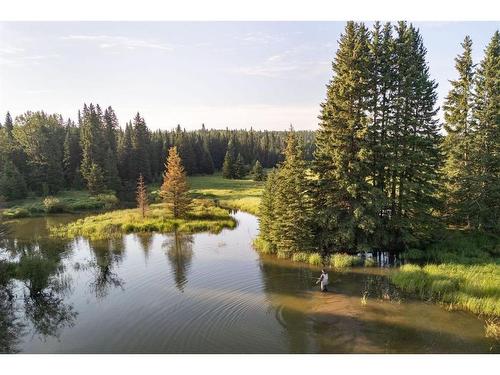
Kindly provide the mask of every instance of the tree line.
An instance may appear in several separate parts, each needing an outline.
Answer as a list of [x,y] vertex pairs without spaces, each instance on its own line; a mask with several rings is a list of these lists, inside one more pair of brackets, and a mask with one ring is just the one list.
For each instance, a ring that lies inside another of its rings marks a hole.
[[327,87],[326,101],[322,102],[319,129],[316,133],[314,157],[310,162],[306,160],[299,135],[291,131],[288,136],[283,162],[269,174],[261,203],[260,236],[274,251],[287,252],[311,250],[353,252],[372,250],[386,250],[397,252],[424,245],[434,240],[445,224],[459,225],[478,230],[500,231],[500,33],[495,32],[478,67],[471,60],[472,41],[467,37],[462,45],[465,51],[455,60],[458,79],[453,81],[444,106],[445,128],[437,119],[437,83],[430,77],[425,48],[420,31],[406,22],[380,24],[376,22],[371,31],[362,23],[348,22],[339,42],[339,47],[333,62],[333,76]]
[[[199,130],[187,131],[179,126],[172,130],[149,130],[145,120],[139,113],[122,128],[112,107],[107,107],[103,111],[99,105],[85,104],[78,114],[77,120],[64,120],[60,115],[41,112],[27,112],[13,119],[9,112],[0,128],[0,197],[4,200],[22,199],[30,192],[40,195],[52,195],[63,189],[88,189],[93,195],[105,191],[114,191],[123,199],[133,201],[137,179],[142,174],[145,183],[161,182],[164,171],[164,162],[169,149],[175,146],[182,160],[183,165],[188,175],[199,174],[210,174],[223,169],[225,178],[242,178],[252,169],[270,168],[282,160],[282,150],[286,134],[282,131],[230,130],[206,129],[204,125]],[[308,144],[308,156],[312,159],[314,132],[302,132]]]

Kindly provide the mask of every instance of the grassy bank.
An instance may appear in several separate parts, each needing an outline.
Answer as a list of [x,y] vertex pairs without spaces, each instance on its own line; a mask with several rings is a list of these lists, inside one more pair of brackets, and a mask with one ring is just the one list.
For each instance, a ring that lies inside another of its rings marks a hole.
[[137,209],[116,210],[102,214],[90,216],[69,224],[50,228],[51,235],[68,238],[82,236],[92,239],[106,239],[119,236],[124,233],[157,231],[162,232],[170,232],[177,231],[187,233],[206,231],[217,233],[226,228],[232,228],[236,227],[236,221],[230,216],[228,211],[222,208],[216,207],[210,201],[194,200],[193,208],[186,219],[175,219],[167,214],[163,204],[157,204],[151,205],[146,217],[142,218]]
[[112,209],[118,205],[118,200],[113,194],[102,194],[95,196],[90,195],[88,191],[80,191],[72,190],[70,191],[63,191],[52,197],[40,197],[34,196],[21,200],[9,202],[5,204],[5,208],[1,212],[1,216],[6,220],[10,219],[28,217],[38,216],[55,213],[76,213],[84,211],[95,211],[108,209]]
[[430,264],[422,266],[407,264],[391,275],[391,279],[398,287],[423,299],[441,302],[453,309],[460,309],[487,316],[500,317],[500,266],[496,264],[474,265],[448,264]]
[[224,179],[220,173],[207,176],[195,176],[189,177],[189,183],[191,188],[191,192],[194,197],[217,201],[220,206],[243,211],[258,215],[259,205],[264,183],[247,179],[236,180]]

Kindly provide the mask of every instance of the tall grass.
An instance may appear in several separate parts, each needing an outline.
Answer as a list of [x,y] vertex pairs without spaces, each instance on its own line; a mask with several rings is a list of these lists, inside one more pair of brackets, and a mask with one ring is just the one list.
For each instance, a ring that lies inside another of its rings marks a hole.
[[391,279],[397,286],[406,291],[415,294],[423,299],[439,301],[445,303],[451,308],[465,310],[475,313],[489,316],[500,317],[500,266],[495,264],[477,265],[445,264],[436,265],[432,264],[422,266],[407,264],[391,275]]
[[89,216],[72,223],[60,226],[50,228],[50,231],[53,236],[72,238],[82,236],[92,239],[106,239],[119,236],[124,233],[137,232],[149,232],[153,231],[164,232],[170,232],[175,231],[190,233],[205,231],[216,233],[220,232],[223,228],[234,228],[237,222],[231,217],[227,211],[221,208],[213,206],[202,201],[198,200],[194,202],[193,208],[188,217],[181,219],[176,219],[168,215],[166,210],[162,204],[151,205],[146,217],[143,219],[137,209],[118,210],[98,215]]
[[330,258],[330,265],[335,268],[345,268],[360,265],[362,264],[362,261],[360,257],[343,253],[334,253]]
[[267,241],[260,237],[256,237],[253,241],[252,243],[254,248],[258,251],[263,254],[271,254],[275,253],[275,250],[273,246]]
[[308,263],[315,266],[321,266],[323,262],[322,259],[321,254],[317,253],[314,253],[310,254],[308,259]]

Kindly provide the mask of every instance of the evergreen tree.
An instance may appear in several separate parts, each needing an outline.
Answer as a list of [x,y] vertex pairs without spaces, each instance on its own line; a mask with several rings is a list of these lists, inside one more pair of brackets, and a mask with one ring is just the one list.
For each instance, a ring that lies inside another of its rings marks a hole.
[[246,172],[243,157],[241,153],[238,153],[238,155],[234,164],[234,178],[241,179],[246,175]]
[[290,131],[284,153],[285,159],[282,165],[278,168],[277,177],[277,184],[275,188],[274,209],[274,219],[277,230],[274,235],[273,241],[278,251],[291,253],[301,251],[308,251],[314,248],[312,227],[313,207],[312,199],[308,190],[309,188],[308,179],[306,175],[306,164],[303,157],[303,148],[296,135],[293,131]]
[[136,196],[137,204],[139,211],[141,214],[142,218],[145,218],[147,210],[149,205],[146,187],[145,188],[144,180],[142,174],[140,174],[137,185],[137,189]]
[[257,159],[252,169],[252,174],[251,172],[254,181],[263,181],[265,176],[264,177],[264,172],[262,166],[259,161]]
[[88,190],[91,194],[96,195],[105,191],[106,187],[105,182],[105,178],[103,170],[98,164],[94,163],[90,166],[87,174],[86,181]]
[[276,220],[276,212],[275,205],[276,195],[276,190],[279,180],[278,172],[276,169],[272,169],[268,174],[260,202],[259,209],[259,214],[258,218],[259,222],[259,237],[263,239],[273,250],[277,249],[275,243],[277,242],[279,230]]
[[186,174],[182,165],[181,159],[178,154],[176,147],[170,148],[165,168],[164,180],[160,191],[160,195],[165,202],[168,210],[173,216],[175,218],[185,217],[188,213],[191,202],[191,198],[189,196],[189,186],[188,186]]
[[5,120],[4,127],[6,131],[7,136],[12,139],[13,123],[12,118],[10,114],[10,112],[7,112]]
[[474,157],[475,189],[479,193],[476,199],[473,213],[475,224],[478,228],[489,230],[500,230],[500,224],[500,34],[497,29],[486,49],[484,56],[478,68],[477,74],[476,93],[474,107],[474,118],[476,129],[474,137]]
[[222,170],[223,177],[229,179],[235,178],[236,175],[235,170],[235,150],[234,143],[231,139],[228,144],[227,150],[224,159]]
[[0,196],[7,200],[21,199],[27,197],[27,189],[25,181],[22,175],[11,160],[0,161]]
[[454,223],[465,223],[470,227],[471,221],[469,214],[474,206],[476,188],[473,179],[473,172],[471,160],[472,144],[474,133],[474,122],[472,117],[474,86],[474,65],[472,59],[472,41],[468,35],[462,44],[463,54],[458,56],[455,60],[455,66],[459,79],[450,81],[452,87],[446,98],[444,106],[445,129],[447,133],[443,145],[447,157],[444,171],[447,177],[445,193],[448,213],[451,217]]
[[134,119],[133,126],[132,142],[133,150],[133,156],[136,168],[133,173],[134,182],[138,177],[141,172],[142,173],[146,182],[148,182],[152,180],[149,152],[150,136],[149,131],[143,118],[137,113]]
[[317,133],[314,170],[318,176],[316,194],[318,224],[321,229],[319,236],[320,248],[327,250],[356,251],[369,245],[371,236],[376,226],[377,217],[374,202],[373,185],[368,183],[370,151],[367,135],[368,118],[366,114],[369,107],[368,95],[369,91],[369,71],[370,63],[367,29],[361,24],[348,22],[344,33],[340,39],[339,48],[333,64],[334,76],[328,86],[326,102],[322,104],[320,129]]
[[79,172],[79,168],[81,153],[78,130],[69,120],[66,127],[66,133],[63,148],[63,159],[64,177],[66,182],[66,186],[70,188],[80,188],[79,181],[80,181]]

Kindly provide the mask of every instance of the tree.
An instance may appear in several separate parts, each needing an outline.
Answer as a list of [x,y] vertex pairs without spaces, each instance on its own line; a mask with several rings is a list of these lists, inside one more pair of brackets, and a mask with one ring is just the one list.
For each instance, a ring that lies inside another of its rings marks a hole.
[[160,191],[160,195],[165,202],[168,210],[173,216],[175,218],[185,217],[190,209],[191,199],[189,196],[189,186],[188,186],[186,174],[182,165],[181,159],[178,154],[176,147],[170,147],[167,161],[165,165],[165,171],[163,183]]
[[252,174],[254,182],[255,181],[263,181],[265,176],[264,177],[264,172],[262,166],[259,161],[257,159],[252,169]]
[[368,129],[367,112],[369,108],[368,96],[369,86],[370,61],[367,29],[361,24],[348,21],[344,34],[340,38],[339,47],[333,64],[334,76],[328,85],[326,101],[322,105],[320,119],[320,128],[317,132],[314,169],[318,177],[316,187],[316,210],[320,228],[319,239],[319,247],[327,251],[337,250],[346,251],[356,251],[369,245],[372,233],[375,229],[377,219],[373,189],[373,185],[368,183],[370,172],[369,163],[371,151],[367,137]]
[[149,152],[150,136],[149,131],[143,118],[137,113],[134,119],[133,123],[132,144],[133,156],[136,168],[133,172],[133,179],[136,180],[141,172],[143,173],[145,181],[150,182],[152,179]]
[[446,190],[445,188],[447,212],[453,223],[466,223],[469,227],[471,223],[470,213],[474,210],[473,205],[477,198],[476,194],[477,190],[474,182],[471,156],[474,131],[473,108],[474,82],[474,66],[472,58],[472,40],[467,35],[462,44],[463,54],[455,58],[455,66],[459,79],[450,81],[452,86],[445,100],[444,108],[445,128],[447,134],[444,140],[443,147],[447,156],[444,171],[446,178]]
[[230,140],[228,144],[228,146],[224,159],[222,170],[223,177],[229,179],[235,178],[235,153],[234,144],[232,140]]
[[500,224],[500,34],[497,29],[486,49],[484,57],[480,63],[477,73],[476,88],[476,94],[474,102],[474,118],[476,129],[474,136],[474,153],[473,158],[475,178],[475,189],[479,194],[475,201],[473,214],[476,227],[488,230],[500,230]]
[[10,112],[7,112],[4,125],[7,135],[10,138],[12,138],[13,124],[12,118],[10,114]]
[[0,195],[7,200],[21,199],[27,197],[27,189],[25,181],[22,175],[15,166],[13,162],[9,160],[4,161],[0,161]]
[[98,164],[94,163],[90,167],[88,171],[86,179],[87,185],[89,191],[92,195],[96,195],[105,191],[106,188],[105,183],[105,178],[103,170]]
[[145,188],[144,179],[142,175],[143,174],[140,174],[137,185],[137,189],[136,198],[138,207],[141,214],[142,218],[145,218],[147,209],[149,205],[146,187]]
[[238,153],[238,155],[234,164],[234,175],[233,173],[234,178],[241,179],[245,177],[246,172],[243,157],[241,153]]
[[279,230],[276,223],[276,211],[275,207],[276,201],[276,188],[279,181],[278,170],[273,169],[268,173],[267,178],[261,198],[259,208],[259,237],[261,238],[269,244],[273,250],[276,248],[275,242],[277,241]]

